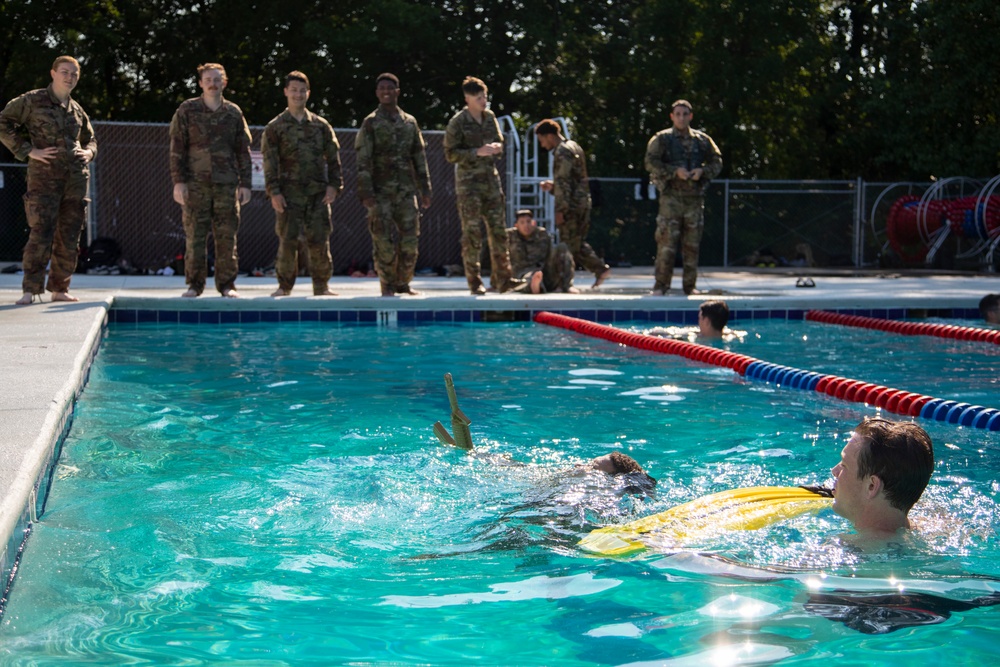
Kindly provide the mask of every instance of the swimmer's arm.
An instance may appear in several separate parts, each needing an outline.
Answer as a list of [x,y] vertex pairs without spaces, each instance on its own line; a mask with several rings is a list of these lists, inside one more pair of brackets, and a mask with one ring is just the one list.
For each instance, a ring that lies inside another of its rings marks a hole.
[[442,444],[454,446],[458,446],[456,442],[447,431],[447,430],[440,421],[434,423],[433,428],[434,433]]

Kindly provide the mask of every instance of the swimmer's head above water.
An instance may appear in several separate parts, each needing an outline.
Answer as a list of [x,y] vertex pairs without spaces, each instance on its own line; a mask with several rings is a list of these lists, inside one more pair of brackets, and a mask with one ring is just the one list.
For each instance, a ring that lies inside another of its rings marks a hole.
[[729,319],[730,313],[728,306],[725,301],[719,300],[710,300],[702,303],[699,308],[698,314],[699,336],[709,338],[718,338],[722,336]]
[[597,470],[613,476],[627,476],[630,480],[635,481],[640,491],[649,492],[657,485],[656,480],[646,473],[639,463],[633,458],[617,450],[593,459],[584,465],[585,468]]
[[908,512],[920,497],[929,482],[934,466],[934,457],[931,439],[923,428],[911,422],[896,422],[879,418],[866,418],[855,429],[850,439],[841,452],[841,461],[831,470],[835,480],[833,510],[851,522],[859,533],[874,536],[886,536],[911,527]]
[[636,460],[618,451],[617,451],[595,458],[585,465],[612,475],[638,472],[646,473]]

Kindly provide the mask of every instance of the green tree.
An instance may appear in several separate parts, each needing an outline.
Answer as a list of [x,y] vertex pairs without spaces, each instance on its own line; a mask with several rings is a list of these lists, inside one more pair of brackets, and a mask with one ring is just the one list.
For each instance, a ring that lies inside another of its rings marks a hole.
[[333,4],[319,0],[286,0],[281,3],[247,3],[235,0],[80,0],[7,0],[0,5],[0,102],[48,82],[47,70],[55,56],[67,52],[82,59],[84,73],[76,95],[95,119],[167,122],[181,100],[196,95],[195,66],[208,60],[224,63],[231,81],[227,96],[242,106],[252,124],[264,124],[284,107],[280,85],[286,72],[300,68],[311,77],[313,107],[337,126],[355,126],[375,105],[373,79],[380,71],[393,71],[403,80],[402,105],[428,129],[441,129],[462,103],[459,82],[470,73],[488,81],[497,114],[510,114],[524,126],[548,116],[568,117],[575,135],[590,155],[593,175],[640,177],[647,138],[669,124],[669,102],[683,96],[695,105],[695,126],[707,130],[722,147],[729,177],[915,179],[956,174],[988,177],[998,170],[1000,127],[994,101],[1000,92],[1000,72],[992,62],[1000,47],[1000,3],[990,0],[784,0],[780,3],[745,0],[348,0]]

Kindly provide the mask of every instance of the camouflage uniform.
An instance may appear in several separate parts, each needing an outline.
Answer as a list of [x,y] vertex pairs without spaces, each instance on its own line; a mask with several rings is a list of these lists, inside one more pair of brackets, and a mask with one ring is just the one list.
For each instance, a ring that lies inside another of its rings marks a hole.
[[[671,128],[657,133],[648,143],[645,161],[646,169],[651,173],[651,180],[659,189],[659,211],[656,230],[657,252],[654,272],[655,280],[654,290],[664,292],[670,288],[677,245],[681,241],[683,268],[682,286],[686,294],[693,293],[696,284],[699,247],[704,225],[704,193],[710,181],[718,175],[722,168],[721,153],[712,139],[705,133],[692,129],[685,135]],[[701,167],[704,173],[697,181],[677,179],[675,172],[680,166],[690,171]]]
[[555,205],[556,213],[563,213],[563,223],[557,227],[561,238],[573,254],[574,261],[598,277],[609,268],[585,240],[589,229],[591,204],[585,154],[578,144],[570,140],[563,140],[553,151],[553,174]]
[[279,239],[276,267],[279,288],[290,293],[295,283],[298,266],[299,234],[305,232],[314,294],[325,294],[333,269],[330,245],[332,227],[330,205],[323,203],[328,185],[334,187],[338,193],[343,190],[339,145],[332,127],[325,119],[307,110],[304,120],[298,121],[287,109],[266,125],[261,142],[267,196],[283,195],[286,204],[284,213],[276,213],[276,233]]
[[[40,294],[45,290],[45,267],[51,261],[47,289],[51,292],[67,292],[78,261],[80,237],[85,223],[89,175],[89,168],[73,152],[76,146],[93,151],[96,157],[97,143],[89,118],[80,105],[70,98],[66,107],[60,103],[51,86],[28,92],[10,101],[0,114],[0,139],[18,160],[28,160],[26,193],[24,197],[26,217],[30,230],[23,254],[23,293]],[[29,159],[28,155],[32,148],[58,147],[63,151],[47,163]]]
[[515,226],[506,231],[511,263],[514,276],[528,281],[531,275],[539,270],[543,271],[543,286],[547,292],[567,292],[572,285],[574,276],[574,260],[571,252],[564,242],[553,246],[550,234],[543,228],[537,226],[529,237],[524,237]]
[[236,237],[239,225],[238,187],[251,188],[250,132],[241,110],[236,104],[223,100],[221,108],[212,111],[200,97],[184,101],[176,111],[170,125],[170,167],[173,184],[185,183],[188,188],[187,202],[183,209],[183,221],[186,237],[185,270],[187,285],[200,295],[204,289],[207,276],[206,244],[208,233],[212,231],[215,241],[215,286],[221,294],[235,288],[238,266]]
[[364,119],[355,141],[358,176],[358,193],[361,201],[374,197],[375,203],[368,211],[369,227],[373,244],[373,259],[383,290],[405,292],[413,277],[418,254],[419,212],[416,196],[431,197],[431,186],[422,135],[415,119],[401,110],[395,117],[380,107]]
[[483,240],[481,226],[485,220],[492,269],[491,285],[504,292],[511,287],[511,264],[507,244],[505,201],[499,174],[495,166],[498,156],[477,156],[475,151],[486,144],[503,141],[495,115],[488,109],[483,111],[483,122],[477,122],[467,108],[455,115],[448,123],[444,141],[445,158],[456,165],[456,192],[459,214],[462,224],[462,257],[469,288],[474,291],[482,286],[480,259]]

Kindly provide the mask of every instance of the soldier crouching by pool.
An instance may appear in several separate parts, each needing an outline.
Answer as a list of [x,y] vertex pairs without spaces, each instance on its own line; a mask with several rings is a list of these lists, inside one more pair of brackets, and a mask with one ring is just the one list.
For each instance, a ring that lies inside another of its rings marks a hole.
[[534,294],[549,292],[579,293],[579,289],[573,286],[575,268],[572,254],[565,242],[553,245],[550,235],[544,228],[538,227],[530,209],[517,210],[515,226],[507,231],[507,242],[514,277],[526,281],[530,292]]

